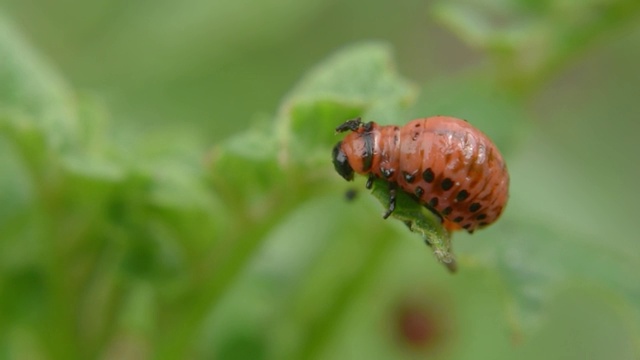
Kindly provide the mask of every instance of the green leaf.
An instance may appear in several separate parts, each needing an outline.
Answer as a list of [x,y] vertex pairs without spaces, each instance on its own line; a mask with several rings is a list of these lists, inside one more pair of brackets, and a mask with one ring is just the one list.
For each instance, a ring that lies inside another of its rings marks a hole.
[[354,118],[363,115],[363,107],[356,104],[346,104],[340,101],[327,99],[328,100],[306,101],[302,101],[291,108],[291,118],[295,120],[291,125],[291,130],[297,139],[291,143],[292,147],[296,149],[293,153],[299,159],[311,164],[326,164],[329,158],[330,150],[333,144],[340,140],[336,134],[335,129],[344,120]]
[[309,72],[292,91],[285,102],[285,107],[302,100],[334,99],[344,103],[355,103],[366,107],[373,103],[392,100],[392,101],[405,102],[410,101],[415,92],[412,86],[398,75],[392,55],[390,47],[382,43],[371,42],[350,46],[338,52],[320,64]]
[[[301,160],[316,159],[326,154],[336,140],[333,135],[336,126],[348,119],[358,116],[368,117],[369,114],[382,115],[396,114],[398,108],[406,107],[415,98],[416,90],[410,83],[399,76],[396,70],[389,46],[374,42],[355,45],[342,50],[312,69],[291,92],[284,101],[277,119],[277,134],[281,151],[281,159],[286,162],[290,158]],[[377,122],[386,123],[398,120],[391,118],[375,118]]]
[[598,0],[555,2],[533,2],[528,0],[509,2],[497,0],[471,1],[465,0],[440,1],[432,8],[436,19],[456,33],[460,38],[473,46],[483,50],[494,59],[494,66],[497,77],[515,93],[526,94],[536,89],[563,65],[608,30],[616,28],[635,19],[640,7],[640,3],[633,0],[602,1]]
[[[442,226],[440,218],[420,204],[413,198],[403,191],[398,190],[396,194],[396,208],[390,216],[401,221],[413,232],[418,234],[422,237],[426,244],[432,248],[435,256],[449,271],[455,272],[457,267],[451,246],[451,234]],[[386,210],[389,206],[389,183],[380,179],[375,179],[372,193],[381,203]]]
[[[225,141],[214,148],[208,158],[208,163],[211,181],[222,198],[227,205],[227,209],[232,213],[237,212],[246,215],[255,213],[247,209],[254,208],[257,213],[263,213],[269,205],[270,200],[265,198],[277,185],[287,181],[283,176],[282,169],[277,161],[276,142],[274,137],[270,135],[268,131],[260,127],[254,127]],[[260,202],[263,198],[266,202]]]

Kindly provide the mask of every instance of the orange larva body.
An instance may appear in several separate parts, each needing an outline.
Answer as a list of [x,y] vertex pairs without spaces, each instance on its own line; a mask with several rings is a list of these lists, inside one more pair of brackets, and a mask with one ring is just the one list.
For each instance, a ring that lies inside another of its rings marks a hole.
[[381,126],[375,123],[362,124],[359,119],[349,121],[338,127],[338,131],[353,130],[334,149],[334,164],[338,172],[349,181],[354,172],[383,179],[412,195],[420,202],[441,216],[446,227],[451,230],[463,228],[470,232],[490,224],[497,220],[505,207],[508,197],[509,177],[504,160],[494,143],[483,133],[463,120],[444,116],[437,116],[410,121],[404,126]]

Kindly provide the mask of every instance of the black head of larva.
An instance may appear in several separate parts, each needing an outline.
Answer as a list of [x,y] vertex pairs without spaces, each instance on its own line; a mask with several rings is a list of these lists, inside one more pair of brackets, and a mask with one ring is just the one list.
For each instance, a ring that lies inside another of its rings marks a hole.
[[353,180],[354,176],[354,171],[349,162],[347,156],[343,150],[341,146],[343,142],[339,142],[333,147],[332,155],[334,167],[338,174],[348,181]]

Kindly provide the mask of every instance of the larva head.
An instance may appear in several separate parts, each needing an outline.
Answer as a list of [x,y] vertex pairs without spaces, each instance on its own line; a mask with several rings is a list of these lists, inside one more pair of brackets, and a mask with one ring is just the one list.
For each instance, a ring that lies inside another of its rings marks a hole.
[[374,136],[372,132],[375,124],[369,123],[371,125],[360,126],[345,136],[346,137],[333,148],[333,161],[336,171],[344,178],[349,181],[353,180],[354,173],[367,174],[370,172],[374,158]]
[[338,174],[340,175],[348,181],[353,180],[354,175],[354,171],[349,162],[347,155],[342,148],[342,142],[338,142],[333,149],[332,155],[334,167]]

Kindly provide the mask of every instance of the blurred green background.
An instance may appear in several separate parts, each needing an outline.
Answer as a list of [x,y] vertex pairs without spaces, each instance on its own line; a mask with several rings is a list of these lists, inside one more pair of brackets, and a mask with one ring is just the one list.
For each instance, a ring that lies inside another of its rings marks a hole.
[[[634,187],[640,174],[638,155],[640,69],[640,3],[634,0],[350,1],[315,0],[215,1],[0,1],[0,359],[415,359],[640,359],[640,244],[635,226],[640,197]],[[347,184],[332,169],[329,153],[337,138],[332,130],[346,118],[360,115],[390,125],[438,113],[465,118],[491,136],[504,153],[511,173],[511,200],[501,221],[473,235],[454,234],[453,244],[461,270],[452,276],[435,259],[427,247],[398,220],[381,220],[383,207],[365,191],[363,178]],[[356,200],[347,202],[343,194],[350,189],[358,189]]]

